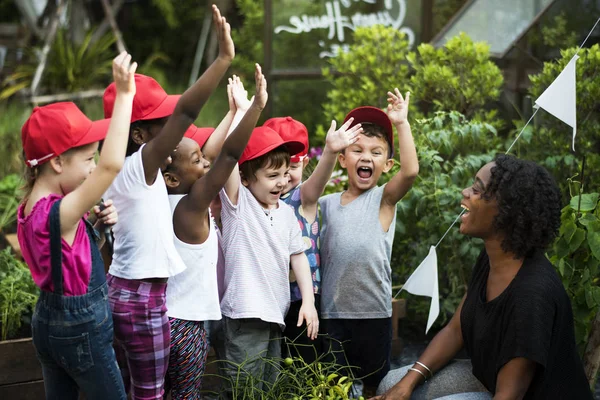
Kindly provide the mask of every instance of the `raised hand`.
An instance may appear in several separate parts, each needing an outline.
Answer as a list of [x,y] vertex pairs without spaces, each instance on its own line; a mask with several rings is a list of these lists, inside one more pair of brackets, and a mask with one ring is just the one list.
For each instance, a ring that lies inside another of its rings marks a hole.
[[229,78],[228,79],[227,91],[229,108],[230,112],[234,114],[237,110],[237,108],[233,95],[233,81],[236,77],[234,74],[233,77]]
[[397,87],[395,88],[393,93],[388,91],[388,101],[387,114],[392,124],[397,125],[401,124],[407,121],[407,117],[408,113],[410,97],[410,92],[407,92],[405,98],[403,98]]
[[336,129],[336,121],[333,120],[326,136],[326,147],[333,152],[337,153],[343,150],[352,144],[358,141],[363,130],[360,123],[358,124],[349,129],[348,129],[355,118],[351,118],[337,130]]
[[268,99],[267,86],[267,82],[264,75],[262,74],[262,70],[260,64],[255,64],[255,71],[256,93],[254,99],[253,104],[260,108],[261,110],[264,109]]
[[232,86],[232,95],[235,102],[237,109],[243,111],[247,111],[250,106],[252,101],[247,98],[248,94],[244,87],[243,83],[241,81],[238,76],[234,76],[231,84]]
[[231,37],[231,28],[225,17],[222,17],[220,11],[217,6],[213,4],[212,8],[213,16],[213,23],[215,27],[217,35],[219,46],[219,55],[218,57],[229,62],[233,61],[235,54],[235,47],[233,41]]
[[131,63],[132,56],[124,51],[113,60],[113,76],[115,83],[117,93],[135,95],[136,89],[135,81],[134,77],[137,66],[136,62]]

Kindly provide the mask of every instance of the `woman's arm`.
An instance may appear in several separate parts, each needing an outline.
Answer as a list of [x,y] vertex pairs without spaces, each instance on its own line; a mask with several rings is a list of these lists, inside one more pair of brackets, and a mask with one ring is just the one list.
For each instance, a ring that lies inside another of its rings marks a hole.
[[[467,295],[465,295],[451,320],[434,338],[421,356],[418,361],[426,366],[434,373],[446,365],[463,348],[463,341],[460,318],[461,311]],[[429,371],[417,364],[412,367],[419,370],[424,374],[413,371],[409,371],[402,380],[401,380],[384,395],[373,398],[380,400],[401,400],[408,399],[416,387],[424,381],[424,375],[429,377]]]

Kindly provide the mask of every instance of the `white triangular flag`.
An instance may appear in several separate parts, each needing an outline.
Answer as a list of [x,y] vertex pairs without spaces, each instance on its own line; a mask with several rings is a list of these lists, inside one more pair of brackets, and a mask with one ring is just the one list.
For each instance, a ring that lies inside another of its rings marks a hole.
[[412,294],[416,295],[427,296],[432,298],[426,330],[426,334],[439,315],[439,293],[438,280],[437,257],[435,246],[431,246],[429,253],[409,278],[403,286],[401,290],[405,290]]
[[574,151],[574,147],[576,132],[576,62],[579,56],[575,55],[569,62],[558,76],[544,92],[539,97],[535,102],[535,106],[543,109],[572,127],[573,131],[572,147]]

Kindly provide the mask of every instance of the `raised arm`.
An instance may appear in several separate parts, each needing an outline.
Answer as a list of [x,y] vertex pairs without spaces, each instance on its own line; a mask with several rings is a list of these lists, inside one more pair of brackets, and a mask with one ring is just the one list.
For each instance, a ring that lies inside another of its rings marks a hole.
[[[251,105],[254,101],[254,97],[249,101],[247,97],[247,92],[244,88],[243,83],[237,78],[232,83],[232,96],[235,102],[237,110],[230,128],[228,135],[234,130],[241,121]],[[237,164],[236,164],[224,186],[225,192],[232,203],[237,205],[240,181],[239,168]]]
[[387,109],[388,116],[398,132],[399,147],[398,154],[399,152],[401,166],[400,170],[386,185],[384,191],[382,201],[382,205],[395,210],[396,203],[401,200],[411,187],[419,172],[419,165],[415,146],[410,126],[407,117],[410,97],[410,93],[406,94],[405,100],[397,88],[394,93],[388,92],[388,102],[390,102]]
[[231,78],[229,78],[229,83],[227,86],[227,92],[229,104],[229,111],[217,126],[204,145],[202,151],[205,158],[212,162],[214,162],[220,153],[223,143],[229,132],[230,127],[233,121],[237,109],[232,93],[232,86],[233,80],[238,79],[235,75]]
[[259,65],[257,63],[255,72],[256,86],[256,95],[254,100],[239,124],[224,142],[222,149],[214,164],[207,174],[195,182],[189,195],[182,199],[185,215],[185,224],[189,225],[191,229],[199,224],[205,216],[211,202],[225,184],[236,166],[249,140],[253,130],[267,101],[268,96],[266,87],[267,83]]
[[112,116],[97,166],[85,181],[76,189],[65,196],[60,205],[60,212],[61,234],[67,237],[74,235],[80,220],[85,213],[92,209],[108,188],[122,168],[124,163],[129,133],[129,126],[131,117],[133,100],[136,90],[134,76],[138,63],[131,63],[131,56],[125,52],[123,52],[113,60],[113,75],[117,92]]
[[196,119],[201,109],[217,86],[229,67],[234,57],[235,51],[230,32],[230,26],[215,5],[213,5],[213,19],[219,42],[219,56],[194,84],[186,90],[179,100],[172,114],[158,135],[145,146],[142,151],[142,156],[146,181],[149,185],[154,181],[159,169],[170,154],[180,141],[188,128]]
[[[463,339],[460,320],[461,312],[466,296],[465,295],[451,320],[434,338],[427,347],[421,356],[418,361],[426,366],[434,373],[445,366],[462,348],[464,344]],[[414,371],[409,371],[395,386],[393,386],[386,394],[373,398],[379,400],[408,400],[416,387],[424,381],[423,375]],[[429,373],[426,369],[415,363],[414,368],[420,370],[424,375],[429,377]]]
[[316,219],[318,199],[322,194],[330,178],[336,163],[338,153],[359,140],[359,135],[362,131],[360,123],[348,129],[353,121],[352,117],[336,131],[336,121],[332,122],[326,137],[326,143],[321,157],[315,169],[309,178],[301,185],[301,200],[305,218],[310,224]]

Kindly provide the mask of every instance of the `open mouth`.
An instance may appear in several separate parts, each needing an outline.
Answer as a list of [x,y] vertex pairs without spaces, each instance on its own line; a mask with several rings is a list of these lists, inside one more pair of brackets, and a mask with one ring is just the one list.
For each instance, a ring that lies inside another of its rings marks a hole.
[[281,194],[281,190],[277,191],[271,191],[270,194],[274,196],[280,196]]
[[461,208],[464,210],[461,217],[466,217],[470,212],[470,210],[466,205],[462,204],[461,203]]
[[363,179],[369,179],[372,175],[373,170],[369,167],[359,167],[357,171],[358,176]]

